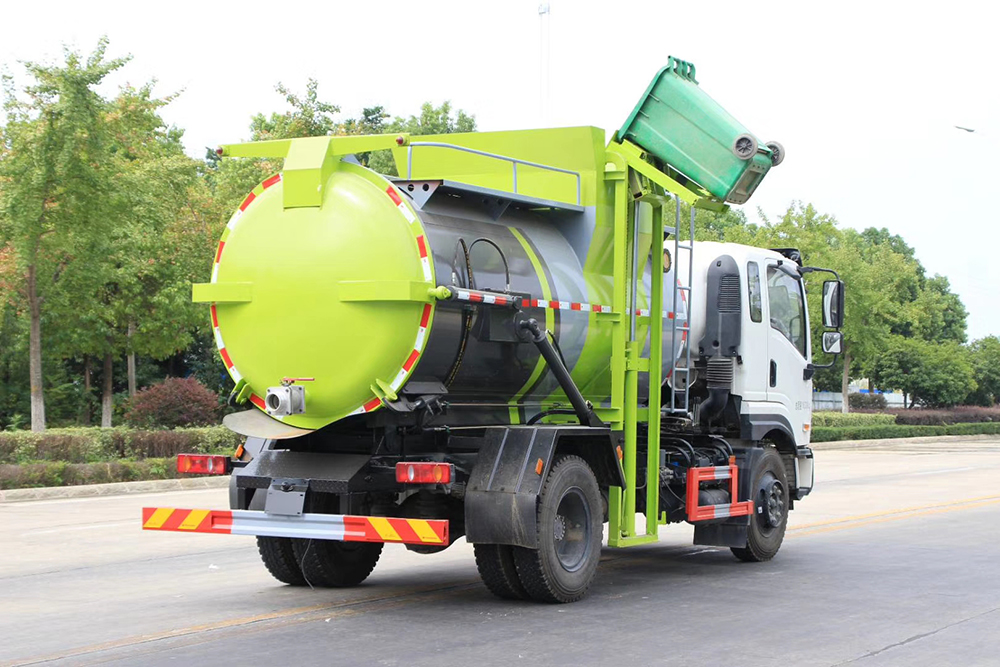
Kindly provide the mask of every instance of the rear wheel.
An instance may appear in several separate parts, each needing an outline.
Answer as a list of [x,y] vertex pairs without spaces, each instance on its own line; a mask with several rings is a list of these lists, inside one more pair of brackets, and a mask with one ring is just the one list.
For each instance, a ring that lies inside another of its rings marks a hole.
[[784,467],[781,457],[775,449],[769,447],[758,461],[753,472],[752,495],[754,506],[749,528],[747,546],[730,548],[734,555],[741,560],[749,562],[762,562],[772,559],[777,553],[782,543],[786,527],[789,507],[789,490]]
[[383,547],[381,543],[346,542],[312,539],[292,539],[293,550],[305,582],[313,586],[334,587],[350,587],[360,584],[371,574],[380,556]]
[[573,602],[585,596],[594,578],[600,556],[602,536],[602,505],[600,491],[592,470],[584,460],[576,456],[566,456],[555,463],[542,489],[538,503],[537,526],[538,549],[515,547],[513,551],[518,578],[532,599],[553,603]]
[[505,599],[525,599],[529,597],[517,574],[513,551],[514,547],[507,545],[483,544],[474,544],[474,550],[477,567],[485,585],[496,596]]
[[265,566],[273,577],[283,583],[296,586],[306,585],[306,582],[294,553],[291,538],[257,536],[257,543],[260,556]]

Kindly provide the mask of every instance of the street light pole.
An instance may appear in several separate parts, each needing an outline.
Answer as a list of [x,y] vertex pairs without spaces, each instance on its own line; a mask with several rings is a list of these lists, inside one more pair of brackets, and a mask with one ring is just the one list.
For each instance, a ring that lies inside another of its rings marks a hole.
[[540,59],[539,82],[540,86],[539,95],[539,107],[540,127],[548,126],[549,67],[549,28],[550,6],[546,1],[538,5],[538,11],[540,23]]

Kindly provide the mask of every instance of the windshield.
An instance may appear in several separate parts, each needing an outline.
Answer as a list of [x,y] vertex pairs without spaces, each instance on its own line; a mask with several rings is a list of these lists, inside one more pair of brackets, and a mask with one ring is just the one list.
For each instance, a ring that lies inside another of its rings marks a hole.
[[770,314],[770,325],[779,332],[795,346],[802,356],[806,357],[806,340],[804,302],[802,295],[801,282],[786,274],[772,265],[767,268],[768,299]]

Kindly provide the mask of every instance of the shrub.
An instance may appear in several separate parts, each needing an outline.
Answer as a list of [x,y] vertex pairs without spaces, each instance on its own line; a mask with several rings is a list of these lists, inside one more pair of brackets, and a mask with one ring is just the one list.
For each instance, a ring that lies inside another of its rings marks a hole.
[[130,426],[141,428],[171,428],[217,424],[220,408],[218,396],[193,378],[168,378],[162,382],[143,389],[129,399],[126,406],[125,419]]
[[872,413],[853,413],[845,414],[838,412],[814,412],[812,416],[812,427],[838,427],[861,426],[896,423],[896,416],[892,414]]
[[172,457],[181,452],[229,454],[243,441],[243,437],[221,426],[178,429],[171,431],[150,431],[121,428],[103,429],[97,427],[52,429],[39,433],[25,431],[13,432],[0,432],[0,463],[26,463],[34,461],[58,461],[76,464],[110,461],[125,458],[143,459],[161,457]]
[[853,393],[848,395],[848,404],[851,409],[873,409],[882,410],[886,409],[887,405],[886,399],[882,394],[860,393]]
[[171,459],[148,459],[140,461],[125,460],[96,463],[31,462],[18,465],[0,464],[0,489],[11,489],[70,485],[94,484],[129,481],[168,479],[182,477],[176,470],[175,462]]
[[1000,423],[975,423],[932,426],[887,424],[856,427],[819,427],[812,430],[811,441],[815,443],[848,440],[860,440],[951,435],[1000,434]]
[[974,406],[961,406],[947,410],[943,409],[936,410],[932,409],[904,410],[895,411],[896,424],[917,425],[941,425],[967,423],[1000,422],[1000,407],[994,407],[990,408]]

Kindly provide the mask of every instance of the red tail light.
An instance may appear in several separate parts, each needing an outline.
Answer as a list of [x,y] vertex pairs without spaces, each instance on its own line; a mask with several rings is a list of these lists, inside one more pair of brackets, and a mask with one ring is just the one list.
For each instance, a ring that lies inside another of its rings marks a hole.
[[425,484],[448,484],[452,482],[453,476],[453,465],[448,463],[422,462],[398,462],[396,466],[396,481],[400,483]]
[[179,473],[198,474],[211,474],[220,475],[229,473],[229,457],[221,455],[179,454],[177,458],[177,470]]

